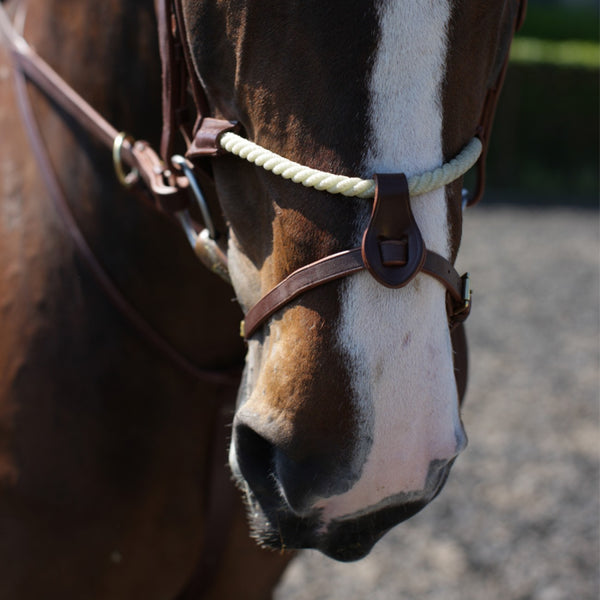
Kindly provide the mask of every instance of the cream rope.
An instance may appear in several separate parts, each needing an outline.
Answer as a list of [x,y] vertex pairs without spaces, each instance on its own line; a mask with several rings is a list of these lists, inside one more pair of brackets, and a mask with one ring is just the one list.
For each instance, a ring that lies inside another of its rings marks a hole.
[[[356,177],[348,177],[336,175],[310,168],[284,158],[230,131],[221,136],[220,143],[225,150],[286,179],[332,194],[341,194],[348,197],[371,198],[375,195],[375,180],[366,180]],[[477,162],[482,150],[482,142],[475,136],[454,159],[435,169],[408,178],[409,192],[411,196],[421,195],[442,187],[454,181],[464,174]]]

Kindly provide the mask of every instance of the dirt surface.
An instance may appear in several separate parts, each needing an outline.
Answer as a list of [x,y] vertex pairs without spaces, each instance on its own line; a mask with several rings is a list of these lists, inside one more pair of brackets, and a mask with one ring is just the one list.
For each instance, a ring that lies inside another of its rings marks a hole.
[[306,552],[291,565],[276,593],[275,600],[597,600],[599,596],[599,413],[598,212],[562,208],[520,209],[513,207],[480,207],[467,213],[459,265],[471,272],[475,291],[473,312],[467,325],[472,356],[470,386],[463,415],[471,444],[457,462],[443,494],[419,515],[391,531],[365,560],[349,564],[336,563],[316,552]]

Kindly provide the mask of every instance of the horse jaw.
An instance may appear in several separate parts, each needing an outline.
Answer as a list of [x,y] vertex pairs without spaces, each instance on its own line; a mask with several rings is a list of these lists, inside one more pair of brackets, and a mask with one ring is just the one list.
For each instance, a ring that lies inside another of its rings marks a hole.
[[[364,513],[369,506],[374,512],[403,499],[426,503],[434,497],[443,482],[444,469],[467,444],[459,415],[451,344],[447,323],[444,287],[423,273],[402,290],[391,290],[379,285],[367,272],[347,279],[343,292],[338,345],[348,357],[355,403],[359,406],[364,433],[356,438],[371,437],[372,444],[360,478],[346,494],[322,500],[318,505],[325,523]],[[370,119],[373,135],[371,148],[365,160],[365,172],[403,172],[410,176],[443,163],[441,94],[446,54],[446,30],[450,14],[450,4],[444,0],[431,5],[388,2],[380,9],[381,40],[371,79],[372,105]],[[411,199],[413,211],[427,248],[448,258],[450,253],[447,207],[444,189]],[[356,229],[358,243],[366,223],[361,221]],[[357,448],[357,455],[362,457],[364,448]]]

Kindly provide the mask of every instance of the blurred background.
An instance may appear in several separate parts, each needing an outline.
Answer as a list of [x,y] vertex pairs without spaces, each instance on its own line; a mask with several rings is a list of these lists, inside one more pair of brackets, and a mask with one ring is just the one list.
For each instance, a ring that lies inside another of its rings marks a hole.
[[350,564],[336,563],[316,552],[304,552],[287,571],[274,597],[278,600],[596,600],[600,597],[599,550],[600,491],[599,472],[600,441],[599,220],[599,10],[596,0],[529,0],[528,20],[513,44],[510,66],[495,122],[488,164],[488,190],[480,206],[466,212],[458,269],[472,272],[475,302],[468,324],[471,375],[463,416],[470,443],[457,462],[442,494],[420,514],[391,531],[365,560]]
[[499,196],[504,200],[544,204],[562,204],[568,198],[569,203],[598,206],[599,129],[599,107],[598,102],[600,54],[598,43],[599,14],[597,0],[530,0],[525,24],[514,41],[511,53],[511,63],[495,120],[488,169],[488,199]]

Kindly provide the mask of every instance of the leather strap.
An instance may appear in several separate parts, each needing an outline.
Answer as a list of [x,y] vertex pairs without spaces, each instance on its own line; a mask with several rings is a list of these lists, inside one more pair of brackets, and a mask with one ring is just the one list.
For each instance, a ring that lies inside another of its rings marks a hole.
[[[73,118],[92,136],[111,149],[119,132],[57,75],[55,71],[32,50],[28,45],[16,43],[12,36],[5,36],[9,44],[11,55],[18,71],[24,74],[59,107]],[[147,142],[140,141],[132,145],[126,142],[122,146],[121,159],[131,168],[137,170],[148,188],[159,201],[161,208],[170,211],[180,210],[188,204],[186,189],[188,181],[183,178],[168,181],[163,163]]]
[[458,326],[451,329],[451,339],[454,356],[454,369],[459,403],[462,404],[466,393],[468,381],[468,346],[464,323],[459,323]]
[[181,44],[176,45],[173,30],[174,25],[172,18],[172,0],[155,0],[155,10],[157,19],[159,46],[162,70],[162,132],[160,150],[161,156],[170,158],[173,154],[174,136],[183,118],[182,110],[186,104],[185,77],[184,71],[185,67],[182,53]]
[[[208,117],[209,111],[208,101],[204,89],[195,73],[189,47],[181,2],[176,0],[155,0],[159,32],[162,73],[163,125],[161,143],[161,155],[165,164],[169,164],[174,151],[175,137],[180,131],[191,143],[186,154],[187,158],[213,157],[224,153],[218,142],[218,138],[227,131],[237,130],[237,123]],[[194,126],[190,126],[188,99],[188,88],[191,92],[196,114]]]
[[230,429],[237,398],[237,388],[223,387],[218,390],[218,397],[215,405],[210,434],[209,450],[205,464],[206,479],[203,488],[205,511],[204,527],[200,557],[195,570],[184,589],[174,600],[200,600],[205,597],[214,585],[219,574],[220,564],[231,541],[230,537],[235,506],[235,498],[236,490],[231,479],[231,474],[227,467]]
[[524,23],[526,17],[527,7],[527,0],[520,0],[519,5],[515,28],[515,32],[518,32],[522,27]]
[[214,157],[226,154],[226,152],[221,146],[219,142],[220,137],[225,133],[230,131],[235,132],[239,131],[239,126],[237,122],[206,117],[201,120],[195,134],[193,140],[186,153],[186,158],[193,159],[209,157]]
[[[368,268],[363,261],[363,248],[359,247],[334,254],[316,261],[293,272],[258,301],[245,315],[242,334],[247,340],[271,317],[279,310],[304,293],[319,286],[353,274]],[[450,304],[449,318],[452,325],[466,319],[470,305],[465,309],[463,300],[464,294],[464,282],[449,261],[433,252],[424,249],[424,259],[420,270],[435,278],[445,286],[452,300]],[[388,240],[380,242],[379,247],[383,265],[388,268],[398,268],[407,264],[407,241]]]
[[[194,364],[177,350],[143,318],[119,290],[93,253],[74,218],[48,156],[27,92],[25,75],[32,80],[53,100],[64,110],[71,108],[78,122],[89,131],[94,132],[102,141],[106,141],[115,130],[60,79],[48,65],[25,47],[11,53],[18,67],[14,69],[15,87],[18,103],[31,146],[49,195],[76,247],[100,287],[115,307],[148,343],[186,374],[200,381],[237,387],[241,376],[241,367],[214,370],[204,369]],[[148,146],[140,147],[145,143],[139,142],[134,145],[129,156],[137,158],[131,163],[142,171],[141,165],[153,164],[155,154],[146,152]],[[5,32],[0,19],[0,31]],[[14,51],[14,44],[9,47]]]
[[[362,257],[364,265],[378,282],[387,287],[400,288],[408,284],[422,268],[425,258],[425,246],[412,212],[407,178],[404,174],[375,174],[374,179],[376,187],[371,217],[363,236],[362,245]],[[396,261],[393,265],[386,262],[380,249],[382,241],[404,241],[405,255],[403,261]]]

